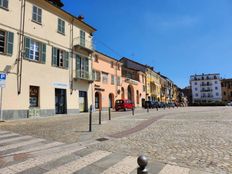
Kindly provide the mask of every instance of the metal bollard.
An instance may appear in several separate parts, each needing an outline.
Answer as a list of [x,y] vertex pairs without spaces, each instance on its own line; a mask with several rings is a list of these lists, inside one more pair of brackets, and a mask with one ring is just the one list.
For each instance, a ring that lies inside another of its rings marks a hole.
[[89,119],[89,132],[92,132],[92,105],[90,105]]
[[99,109],[99,125],[101,125],[101,109]]
[[134,117],[134,110],[135,110],[133,106],[132,110],[132,114]]
[[156,106],[156,110],[158,111],[158,106]]
[[137,158],[137,162],[139,166],[137,169],[137,174],[148,174],[148,172],[147,168],[146,168],[148,163],[148,159],[143,155],[142,155]]
[[111,120],[111,108],[109,106],[109,120]]

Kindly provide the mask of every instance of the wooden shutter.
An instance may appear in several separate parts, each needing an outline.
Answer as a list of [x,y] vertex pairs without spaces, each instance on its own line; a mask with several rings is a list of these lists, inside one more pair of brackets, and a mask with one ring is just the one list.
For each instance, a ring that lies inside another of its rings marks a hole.
[[30,38],[26,37],[24,39],[24,47],[25,51],[24,58],[28,58],[29,59],[30,46],[30,42],[31,42]]
[[46,44],[43,44],[42,42],[42,48],[41,53],[42,51],[41,59],[41,63],[45,64],[46,62]]
[[53,66],[57,66],[57,48],[53,47],[52,48],[52,64]]
[[69,52],[65,52],[64,59],[64,68],[68,69],[69,65]]
[[13,53],[13,47],[14,37],[14,33],[10,32],[7,32],[7,53],[8,55],[12,55]]

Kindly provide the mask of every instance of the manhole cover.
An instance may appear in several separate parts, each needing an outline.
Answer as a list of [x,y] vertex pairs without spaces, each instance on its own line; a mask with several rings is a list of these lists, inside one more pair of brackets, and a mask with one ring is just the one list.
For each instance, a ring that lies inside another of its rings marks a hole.
[[110,139],[107,138],[99,138],[95,140],[99,141],[106,141]]

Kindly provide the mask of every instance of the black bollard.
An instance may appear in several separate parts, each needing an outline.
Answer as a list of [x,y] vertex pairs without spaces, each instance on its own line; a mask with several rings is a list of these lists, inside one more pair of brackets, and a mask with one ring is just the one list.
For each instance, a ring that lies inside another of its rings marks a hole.
[[111,120],[111,108],[109,106],[109,120]]
[[89,119],[89,132],[92,132],[92,105],[90,105]]
[[148,161],[148,159],[144,156],[142,155],[138,157],[137,162],[139,166],[137,169],[137,174],[148,174],[148,171],[146,167],[147,167]]
[[132,110],[132,114],[134,117],[134,112],[135,108],[133,106]]
[[99,125],[101,125],[101,109],[99,107]]

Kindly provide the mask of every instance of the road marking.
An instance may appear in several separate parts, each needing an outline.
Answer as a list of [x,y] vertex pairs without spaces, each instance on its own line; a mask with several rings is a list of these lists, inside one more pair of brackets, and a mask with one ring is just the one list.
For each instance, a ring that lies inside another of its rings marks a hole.
[[78,146],[80,147],[75,147],[68,149],[65,151],[63,150],[54,154],[49,154],[49,153],[42,156],[34,157],[36,158],[31,158],[23,162],[16,164],[0,169],[0,174],[15,174],[26,170],[40,165],[44,164],[53,160],[56,160],[64,156],[69,155],[77,151],[84,149],[86,147],[82,147]]
[[22,140],[32,138],[31,136],[22,136],[20,137],[16,137],[4,140],[1,140],[0,143],[1,144],[7,143],[18,140]]
[[6,134],[0,135],[0,138],[5,138],[18,135],[20,134],[12,133],[8,133]]
[[32,139],[32,140],[21,142],[17,143],[19,142],[17,142],[14,144],[7,145],[0,148],[0,151],[9,150],[10,149],[17,148],[31,144],[46,141],[43,139]]
[[46,174],[71,174],[97,161],[111,154],[111,152],[101,151],[97,151],[88,155],[76,160],[59,167],[54,169],[50,171],[45,173]]
[[121,161],[109,168],[102,172],[104,173],[101,174],[127,174],[132,172],[137,166],[137,158],[129,156],[125,158]]
[[161,170],[159,174],[189,174],[190,170],[190,169],[177,166],[167,165],[169,164],[165,165],[165,167]]
[[52,143],[40,145],[39,146],[30,148],[23,150],[8,154],[10,155],[24,153],[32,152],[37,151],[43,150],[47,149],[46,150],[50,148],[56,147],[60,145],[64,145],[64,143],[58,142],[52,142]]

